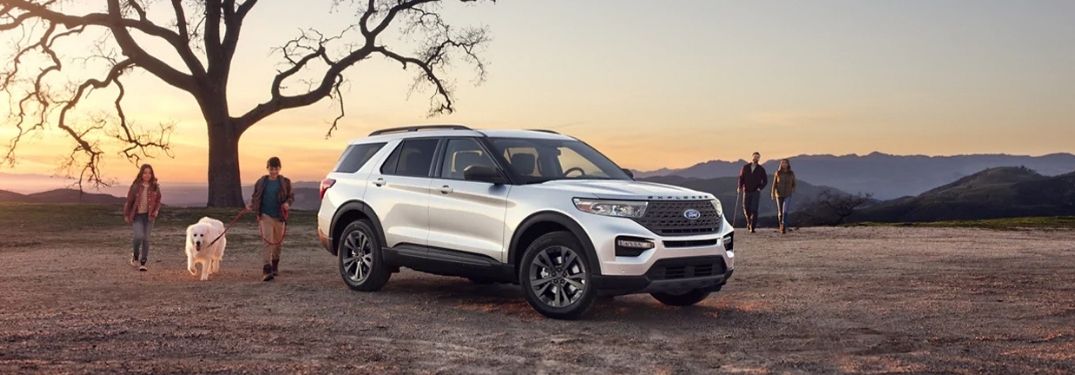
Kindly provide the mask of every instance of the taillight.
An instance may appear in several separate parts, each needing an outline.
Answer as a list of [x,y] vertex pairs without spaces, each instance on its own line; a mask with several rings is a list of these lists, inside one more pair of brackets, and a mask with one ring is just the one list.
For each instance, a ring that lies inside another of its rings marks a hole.
[[325,194],[327,190],[335,184],[336,180],[328,178],[321,180],[321,182],[319,192],[319,199],[323,199]]

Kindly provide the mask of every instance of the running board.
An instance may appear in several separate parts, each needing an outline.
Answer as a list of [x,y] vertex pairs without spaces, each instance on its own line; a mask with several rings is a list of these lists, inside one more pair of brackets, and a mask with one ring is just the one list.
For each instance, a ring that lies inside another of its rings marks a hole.
[[440,275],[487,279],[500,282],[517,282],[514,267],[508,264],[502,263],[488,256],[446,249],[435,248],[406,244],[402,244],[395,247],[383,249],[382,254],[384,260],[388,265],[405,267],[424,272]]

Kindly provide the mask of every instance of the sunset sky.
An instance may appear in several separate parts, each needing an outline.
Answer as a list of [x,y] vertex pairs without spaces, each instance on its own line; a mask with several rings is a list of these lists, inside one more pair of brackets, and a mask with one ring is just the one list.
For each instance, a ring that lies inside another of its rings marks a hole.
[[[513,1],[468,6],[453,4],[444,9],[453,25],[488,26],[493,38],[482,54],[489,64],[487,81],[474,87],[475,70],[460,62],[446,75],[456,82],[457,113],[427,119],[427,93],[407,94],[413,73],[380,58],[359,63],[347,73],[346,116],[332,139],[323,138],[336,109],[328,100],[270,117],[246,133],[241,142],[243,177],[248,184],[264,171],[264,159],[275,154],[283,159],[285,174],[300,180],[319,180],[334,163],[346,142],[376,129],[416,123],[462,123],[477,128],[547,128],[573,135],[593,144],[623,166],[642,170],[686,166],[712,159],[737,160],[759,150],[766,159],[802,154],[888,153],[942,155],[969,153],[1040,154],[1075,151],[1075,1],[616,1]],[[311,1],[293,10],[294,2],[262,1],[253,10],[244,29],[231,80],[231,113],[236,116],[268,97],[268,85],[282,58],[270,50],[308,26],[332,33],[346,27],[350,14],[328,14],[328,1]],[[162,181],[205,182],[207,157],[205,125],[192,98],[145,73],[127,78],[127,112],[137,123],[148,126],[164,121],[177,124],[172,140],[175,157],[153,160]],[[18,165],[0,167],[0,172],[52,174],[74,144],[57,131],[48,131],[20,146]],[[107,176],[127,181],[137,170],[111,147],[105,169]],[[13,131],[9,123],[1,123],[0,150],[5,150]],[[0,56],[6,65],[12,51],[3,43]],[[105,104],[115,93],[96,93]],[[5,114],[10,98],[2,97],[0,111]],[[83,108],[84,115],[106,108]]]

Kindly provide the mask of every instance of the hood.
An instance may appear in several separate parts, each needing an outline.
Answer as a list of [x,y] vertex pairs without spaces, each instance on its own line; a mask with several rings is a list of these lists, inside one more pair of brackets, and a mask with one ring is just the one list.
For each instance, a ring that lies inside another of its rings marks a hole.
[[574,192],[580,197],[592,197],[602,199],[641,200],[706,200],[715,199],[714,195],[681,187],[649,182],[622,180],[553,180],[534,186],[561,191]]

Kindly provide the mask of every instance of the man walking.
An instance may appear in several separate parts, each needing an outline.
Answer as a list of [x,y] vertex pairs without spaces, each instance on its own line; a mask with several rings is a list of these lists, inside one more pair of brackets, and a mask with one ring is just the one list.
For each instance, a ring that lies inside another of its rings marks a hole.
[[266,166],[268,173],[259,179],[255,184],[253,195],[248,207],[257,217],[262,238],[265,243],[263,273],[263,281],[269,281],[277,276],[283,238],[284,227],[290,205],[295,200],[290,179],[280,174],[282,166],[280,159],[274,156],[268,160]]
[[755,233],[755,228],[757,223],[760,192],[767,184],[767,174],[763,167],[759,164],[760,156],[760,152],[754,152],[752,156],[752,162],[743,166],[739,175],[737,192],[744,193],[744,210],[747,223],[747,227],[750,233]]

